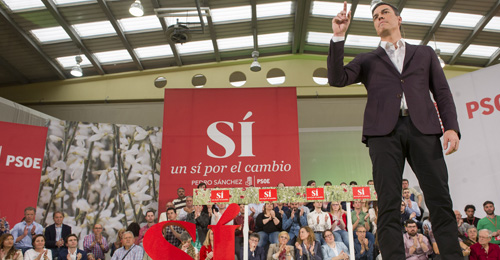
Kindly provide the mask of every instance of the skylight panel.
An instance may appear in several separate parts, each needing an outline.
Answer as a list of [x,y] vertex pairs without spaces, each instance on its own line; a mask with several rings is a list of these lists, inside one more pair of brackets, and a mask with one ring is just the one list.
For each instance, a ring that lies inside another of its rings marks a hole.
[[435,20],[440,13],[439,11],[427,10],[420,9],[404,8],[401,14],[402,19],[403,23],[409,22],[413,23],[428,24],[433,24]]
[[259,4],[256,6],[257,12],[257,18],[273,17],[286,15],[290,15],[292,12],[292,2],[290,1],[285,1],[287,2],[282,2],[263,4]]
[[289,32],[283,32],[281,33],[275,33],[258,35],[258,45],[260,46],[273,45],[285,44],[289,43]]
[[380,43],[380,39],[379,37],[371,36],[367,36],[355,35],[349,34],[345,42],[345,46],[367,47],[374,48],[378,47],[379,43]]
[[308,32],[308,34],[306,40],[309,43],[325,44],[326,45],[330,44],[330,40],[332,39],[333,34],[331,33],[312,32]]
[[93,3],[97,1],[95,0],[53,0],[56,5],[70,5],[74,4],[89,3]]
[[93,54],[98,58],[99,62],[105,64],[105,63],[122,62],[132,61],[132,59],[130,55],[127,50],[123,49],[122,50],[118,50],[110,51],[95,53]]
[[[325,16],[335,17],[341,10],[343,10],[343,3],[338,3],[319,1],[313,1],[311,9],[312,15]],[[346,9],[350,10],[352,4],[348,4]]]
[[149,31],[158,30],[162,29],[161,23],[156,15],[150,15],[148,16],[125,18],[118,20],[118,22],[123,31],[126,32]]
[[78,24],[73,25],[74,28],[77,32],[82,38],[98,36],[112,35],[116,34],[116,32],[113,27],[109,21],[100,21],[98,22],[94,22]]
[[240,49],[253,48],[253,36],[249,36],[235,37],[222,39],[218,39],[217,42],[218,47],[220,51]]
[[470,14],[451,12],[449,12],[446,16],[442,23],[442,25],[452,26],[465,27],[472,28],[476,26],[476,25],[483,16],[480,15]]
[[223,8],[212,9],[211,11],[212,17],[212,21],[215,23],[226,22],[243,20],[247,20],[251,19],[251,7],[250,5],[246,5],[244,6],[239,6],[235,7]]
[[[197,11],[189,11],[185,12],[179,12],[167,14],[170,15],[163,18],[166,20],[167,25],[174,25],[178,23],[178,22],[182,24],[189,23],[200,23],[200,20]],[[205,24],[208,23],[206,18],[207,17],[203,16],[203,20]],[[187,27],[194,26],[199,26],[201,25],[192,24]]]
[[[373,20],[373,18],[370,5],[363,5],[359,4],[361,5],[357,5],[356,10],[354,16],[354,18],[362,19],[366,19]],[[349,6],[348,9],[349,11]],[[338,13],[340,10],[337,12]]]
[[192,54],[201,53],[212,52],[214,51],[212,41],[210,40],[207,40],[203,41],[199,41],[189,42],[182,44],[176,44],[179,54]]
[[7,6],[11,11],[26,11],[32,9],[41,9],[45,8],[45,7],[41,0],[2,0]]
[[438,49],[440,49],[441,53],[447,53],[451,54],[455,52],[455,51],[459,46],[461,44],[456,43],[440,42],[433,43],[435,42],[433,41],[432,41],[428,43],[428,46],[433,47],[431,48],[435,49],[435,44],[436,44]]
[[467,48],[463,53],[463,55],[475,56],[484,57],[489,57],[499,49],[499,47],[490,46],[478,45],[474,45],[472,44],[467,47]]
[[47,43],[59,41],[70,40],[70,37],[66,32],[61,26],[57,26],[57,27],[44,28],[31,30],[31,32],[40,43]]
[[498,16],[494,16],[485,27],[484,29],[491,30],[500,30],[500,17]]
[[166,44],[167,45],[163,45],[144,47],[136,48],[135,51],[140,59],[144,59],[158,57],[164,57],[173,56],[173,54],[170,45]]
[[[75,58],[77,55],[74,55],[70,56],[60,57],[56,58],[57,62],[65,69],[68,69],[73,67],[77,65]],[[80,63],[81,67],[90,66],[92,65],[85,55],[80,55],[82,59],[82,62]]]
[[404,41],[410,44],[415,45],[419,45],[421,42],[421,40],[409,39],[404,39]]

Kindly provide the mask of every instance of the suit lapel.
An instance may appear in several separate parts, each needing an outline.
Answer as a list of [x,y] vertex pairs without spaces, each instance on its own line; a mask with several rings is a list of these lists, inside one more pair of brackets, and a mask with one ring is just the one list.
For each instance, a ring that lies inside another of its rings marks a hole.
[[389,65],[390,68],[392,68],[392,71],[399,76],[400,74],[398,70],[390,59],[385,50],[380,46],[373,52],[376,54],[376,55]]
[[403,67],[403,72],[404,72],[408,62],[411,60],[414,55],[416,51],[417,47],[416,45],[413,45],[406,43],[405,57]]

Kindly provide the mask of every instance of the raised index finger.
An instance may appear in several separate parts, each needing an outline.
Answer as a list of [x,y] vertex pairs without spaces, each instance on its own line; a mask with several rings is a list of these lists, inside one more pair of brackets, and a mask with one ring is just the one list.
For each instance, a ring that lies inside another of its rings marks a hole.
[[348,2],[344,1],[344,12],[347,13],[347,3]]

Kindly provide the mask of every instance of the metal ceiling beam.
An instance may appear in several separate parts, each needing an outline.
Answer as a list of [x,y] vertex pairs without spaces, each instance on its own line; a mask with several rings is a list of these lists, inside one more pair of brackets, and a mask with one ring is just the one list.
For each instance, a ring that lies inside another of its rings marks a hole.
[[500,57],[500,49],[496,49],[498,50],[491,56],[489,60],[485,66],[486,67],[492,65],[496,63],[498,63],[498,61]]
[[304,4],[303,13],[304,17],[302,23],[302,27],[301,31],[299,49],[299,53],[303,53],[304,51],[307,34],[308,23],[310,15],[311,7],[311,0],[303,0]]
[[141,62],[138,57],[136,53],[130,44],[128,40],[123,32],[121,28],[118,24],[107,3],[105,0],[97,0],[101,8],[112,25],[114,29],[125,48],[126,48],[138,70],[142,71],[144,69]]
[[[220,54],[217,41],[217,38],[214,25],[213,23],[211,14],[209,8],[207,15],[207,19],[208,25],[210,32],[210,38],[211,38],[214,50],[215,57],[217,62],[220,62],[221,60]],[[208,2],[206,7],[211,7],[209,6],[208,6]]]
[[[174,42],[170,41],[172,40],[166,37],[168,43],[170,46],[177,66],[181,66],[183,65],[178,52],[177,47]],[[164,19],[160,17],[158,17],[159,20],[163,30],[165,36],[167,36],[166,32],[167,32],[168,27]],[[158,0],[151,0],[151,4],[152,3],[154,9],[161,8],[160,4],[159,4]]]
[[105,73],[101,65],[95,57],[92,52],[89,51],[83,43],[77,32],[73,28],[71,25],[69,25],[57,8],[55,4],[52,0],[41,0],[46,7],[49,12],[51,13],[54,18],[62,27],[70,37],[72,40],[92,64],[96,70],[100,75],[104,75]]
[[473,41],[474,41],[488,23],[497,13],[500,9],[500,0],[497,0],[488,13],[483,17],[480,20],[476,26],[473,31],[469,36],[457,49],[453,55],[449,62],[450,65],[453,65],[456,61]]
[[299,48],[300,50],[300,44],[302,33],[303,27],[304,13],[303,11],[305,7],[305,1],[295,1],[296,6],[295,7],[295,12],[294,27],[292,43],[292,54],[296,54],[298,50]]
[[257,22],[257,13],[256,4],[256,0],[252,0],[250,1],[251,5],[251,12],[252,16],[251,20],[253,36],[253,40],[254,50],[258,50],[258,41]]
[[67,77],[57,64],[46,54],[43,51],[32,38],[29,37],[15,22],[7,13],[3,8],[0,8],[0,13],[1,15],[7,23],[14,31],[18,33],[21,38],[31,47],[42,57],[44,61],[46,61],[52,70],[57,74],[58,78],[62,79],[66,79]]
[[400,15],[403,10],[407,2],[407,0],[402,0],[398,3],[397,7],[400,13]]
[[354,21],[353,17],[354,17],[357,7],[359,0],[353,0],[351,4],[351,9],[350,7],[351,15],[351,21],[349,26],[345,34],[344,40],[345,38],[346,40],[349,33],[351,28]]
[[448,0],[445,5],[441,10],[441,11],[434,22],[429,30],[422,40],[421,45],[427,45],[428,43],[433,37],[435,33],[440,26],[443,21],[456,2],[458,0]]
[[0,55],[0,66],[6,69],[9,73],[11,75],[19,82],[23,84],[27,84],[31,82],[29,80],[27,77],[17,70],[6,60],[2,57]]

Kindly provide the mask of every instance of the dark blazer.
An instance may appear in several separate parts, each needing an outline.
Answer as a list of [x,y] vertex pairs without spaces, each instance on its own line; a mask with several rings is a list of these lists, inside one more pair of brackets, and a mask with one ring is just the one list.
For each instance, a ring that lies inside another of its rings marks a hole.
[[[248,251],[248,260],[265,260],[266,258],[265,252],[264,248],[260,247],[257,247],[255,251],[252,253],[249,248]],[[240,251],[240,258],[238,259],[243,259],[243,251],[244,253],[243,246]]]
[[456,110],[452,95],[436,54],[432,48],[428,46],[406,44],[405,58],[401,75],[383,48],[379,47],[372,52],[359,54],[347,65],[343,65],[345,41],[336,42],[330,41],[330,48],[327,63],[329,84],[338,87],[343,87],[354,83],[361,82],[365,85],[368,97],[364,115],[363,132],[363,142],[366,142],[366,136],[383,136],[389,134],[395,127],[398,120],[402,95],[404,93],[408,106],[411,121],[422,134],[431,134],[442,135],[441,125],[433,102],[430,97],[429,91],[431,91],[439,109],[439,113],[445,130],[456,130],[460,138],[460,136]]
[[[47,248],[56,248],[56,235],[55,224],[54,224],[47,226],[45,229],[45,241],[46,239],[45,246]],[[62,226],[61,237],[64,239],[71,234],[71,227],[67,225],[63,224]]]
[[303,254],[301,256],[299,252],[300,252],[296,247],[295,250],[295,259],[310,260],[322,260],[323,258],[321,246],[321,244],[320,242],[316,240],[314,246],[313,253],[314,251],[314,256],[312,256],[309,250],[305,247],[304,243],[301,243],[302,251]]
[[[66,260],[67,258],[68,253],[68,249],[67,248],[63,248],[59,253],[58,258],[60,260]],[[87,260],[87,253],[85,251],[78,249],[77,248],[77,253],[80,253],[82,256],[83,257],[79,260]],[[53,258],[55,258],[54,255]]]

